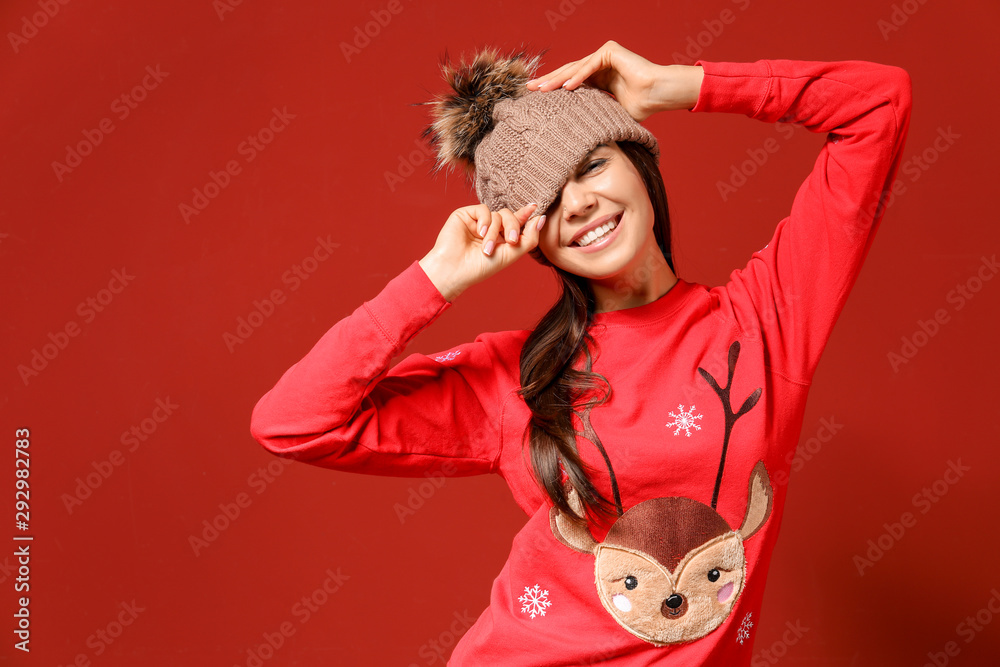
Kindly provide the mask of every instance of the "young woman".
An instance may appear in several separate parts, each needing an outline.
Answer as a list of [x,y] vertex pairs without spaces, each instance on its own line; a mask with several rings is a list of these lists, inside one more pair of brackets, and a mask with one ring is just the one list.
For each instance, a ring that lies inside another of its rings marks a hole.
[[[439,164],[466,167],[482,203],[457,209],[446,221],[432,249],[329,331],[256,405],[252,433],[269,452],[330,468],[372,474],[419,476],[448,464],[458,475],[500,473],[529,518],[493,586],[490,606],[456,646],[449,665],[748,665],[768,568],[783,512],[785,490],[812,376],[879,224],[905,141],[910,114],[910,80],[904,69],[862,61],[818,62],[783,60],[658,66],[611,41],[593,54],[529,81],[538,60],[484,50],[470,63],[444,69],[454,92],[437,100],[428,134],[438,148]],[[740,113],[760,121],[798,123],[827,137],[817,160],[771,240],[723,285],[711,288],[676,277],[671,259],[669,221],[655,138],[637,122],[661,110]],[[473,341],[433,355],[411,354],[390,370],[390,361],[465,290],[528,254],[556,272],[563,295],[533,330],[484,333]]]

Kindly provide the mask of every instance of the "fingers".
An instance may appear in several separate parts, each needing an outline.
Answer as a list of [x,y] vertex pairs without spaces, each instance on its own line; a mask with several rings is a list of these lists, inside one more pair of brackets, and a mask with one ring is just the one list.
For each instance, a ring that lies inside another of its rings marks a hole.
[[566,73],[567,76],[561,85],[569,90],[572,90],[585,81],[593,74],[603,67],[603,56],[600,50],[583,59],[573,64],[576,66]]
[[551,90],[563,85],[570,71],[578,65],[581,61],[574,61],[564,65],[553,71],[538,78],[527,81],[526,85],[529,89],[546,90]]
[[581,59],[566,64],[553,71],[538,78],[529,80],[526,84],[529,89],[544,90],[552,90],[561,86],[572,90],[592,76],[593,74],[610,65],[611,52],[617,49],[624,50],[613,40],[608,40],[600,49]]
[[487,219],[486,232],[482,233],[483,225],[480,226],[480,234],[483,240],[483,252],[488,256],[492,256],[496,247],[501,243],[516,245],[523,234],[533,230],[527,230],[526,224],[538,218],[532,215],[538,205],[533,203],[521,208],[516,213],[507,208],[495,212],[491,212]]
[[[600,69],[600,61],[598,53],[582,60],[569,63],[536,81],[541,81],[535,88],[541,91],[553,90],[560,87],[572,90],[588,79],[592,74]],[[527,87],[532,88],[531,81]]]
[[492,255],[494,248],[498,242],[498,238],[502,233],[502,217],[500,212],[489,212],[480,228],[480,233],[483,240],[483,245],[482,249],[485,255]]

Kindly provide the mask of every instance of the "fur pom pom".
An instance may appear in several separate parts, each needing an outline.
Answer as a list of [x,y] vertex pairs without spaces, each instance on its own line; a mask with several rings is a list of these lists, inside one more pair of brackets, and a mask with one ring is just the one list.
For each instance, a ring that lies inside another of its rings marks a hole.
[[443,77],[452,89],[449,93],[437,96],[433,101],[424,103],[431,105],[432,123],[422,132],[422,137],[429,138],[437,154],[435,172],[446,166],[462,169],[470,178],[474,168],[475,148],[493,128],[493,107],[499,101],[506,98],[517,98],[528,92],[525,83],[532,78],[542,56],[529,57],[522,51],[504,56],[495,48],[485,48],[475,53],[470,64],[464,58],[458,67],[448,61],[447,53],[441,68]]

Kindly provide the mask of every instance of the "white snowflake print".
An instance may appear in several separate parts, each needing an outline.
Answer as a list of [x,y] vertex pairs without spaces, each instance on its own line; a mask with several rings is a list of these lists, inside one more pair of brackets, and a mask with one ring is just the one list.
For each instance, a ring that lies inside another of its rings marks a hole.
[[679,435],[680,431],[684,430],[687,437],[691,436],[691,429],[701,430],[701,427],[694,421],[698,419],[702,419],[703,415],[700,414],[694,415],[695,406],[693,405],[686,412],[683,405],[678,405],[679,414],[671,411],[669,414],[675,420],[664,425],[670,427],[676,426],[674,433],[675,436]]
[[461,354],[461,350],[451,352],[444,355],[436,356],[435,359],[436,361],[441,362],[449,361],[454,359]]
[[749,639],[750,629],[754,624],[751,620],[752,612],[748,612],[744,618],[738,630],[736,640],[742,645],[746,639]]
[[551,606],[552,602],[548,598],[548,591],[540,589],[540,585],[536,584],[531,588],[525,586],[525,593],[517,599],[522,603],[521,612],[526,613],[533,619],[538,615],[545,616],[547,608]]

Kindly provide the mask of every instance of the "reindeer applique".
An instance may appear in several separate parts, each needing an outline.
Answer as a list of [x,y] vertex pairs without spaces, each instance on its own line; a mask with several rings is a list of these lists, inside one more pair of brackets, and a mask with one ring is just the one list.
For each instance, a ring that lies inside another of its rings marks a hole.
[[[637,637],[658,646],[687,642],[706,636],[726,620],[743,589],[746,576],[746,562],[743,544],[763,526],[772,510],[773,490],[763,461],[758,461],[750,473],[748,503],[740,529],[734,531],[716,509],[730,436],[737,420],[755,406],[762,392],[759,387],[745,400],[738,412],[733,412],[729,396],[740,346],[735,340],[729,348],[729,378],[724,388],[703,368],[697,370],[719,396],[726,416],[722,454],[711,506],[686,497],[655,498],[639,503],[622,514],[620,495],[610,460],[591,425],[588,411],[583,415],[584,435],[598,447],[607,462],[619,516],[600,544],[585,526],[573,522],[555,507],[550,510],[550,526],[555,537],[568,548],[594,555],[596,586],[603,606],[621,626]],[[575,491],[569,490],[569,503],[578,516],[583,516],[582,506]]]

